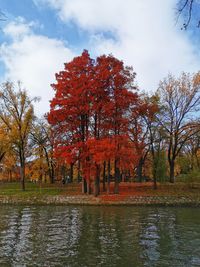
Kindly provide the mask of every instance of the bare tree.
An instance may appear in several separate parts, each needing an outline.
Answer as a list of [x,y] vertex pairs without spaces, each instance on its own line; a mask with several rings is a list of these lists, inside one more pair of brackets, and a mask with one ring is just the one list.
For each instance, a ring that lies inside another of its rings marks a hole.
[[48,172],[51,184],[52,183],[54,183],[55,169],[55,164],[53,154],[53,140],[51,134],[51,129],[49,124],[48,124],[46,120],[42,119],[43,120],[37,120],[33,125],[33,130],[31,133],[31,139],[34,145],[38,146],[40,151],[43,153],[44,153],[44,157],[46,161],[48,168]]
[[194,169],[200,170],[200,160],[199,156],[200,142],[200,130],[199,128],[199,132],[195,134],[188,140],[184,146],[183,150],[184,154],[185,155],[189,158],[190,168],[192,170],[196,170]]
[[[138,164],[136,170],[139,181],[141,182],[143,177],[143,169],[144,165],[150,151],[154,157],[154,143],[156,134],[155,133],[155,129],[157,129],[156,113],[158,112],[157,97],[154,95],[150,97],[147,95],[141,95],[140,108],[132,111],[130,118],[130,126],[129,133],[130,139],[134,144],[136,150],[139,157]],[[156,181],[154,178],[154,187],[156,190]]]
[[199,18],[200,2],[197,0],[179,0],[177,6],[178,6],[177,11],[178,17],[177,17],[179,20],[179,16],[182,15],[185,17],[182,29],[187,29],[192,20],[193,17],[196,22],[197,27],[200,27],[200,16]]
[[170,182],[174,183],[174,177],[175,161],[181,150],[186,142],[194,135],[199,131],[198,113],[196,112],[200,110],[200,73],[193,75],[182,73],[182,75],[177,79],[171,75],[170,75],[160,83],[158,93],[160,97],[161,109],[158,119],[166,133],[166,141],[167,145],[168,161],[170,169]]

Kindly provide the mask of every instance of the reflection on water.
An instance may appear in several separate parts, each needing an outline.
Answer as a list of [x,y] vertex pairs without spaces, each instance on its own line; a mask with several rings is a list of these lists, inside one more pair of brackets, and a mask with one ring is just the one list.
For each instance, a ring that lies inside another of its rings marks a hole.
[[0,266],[81,266],[137,266],[182,267],[200,266],[200,209],[184,208],[166,208],[122,207],[91,207],[33,206],[29,207],[22,206],[18,207],[14,206],[1,206],[0,211]]

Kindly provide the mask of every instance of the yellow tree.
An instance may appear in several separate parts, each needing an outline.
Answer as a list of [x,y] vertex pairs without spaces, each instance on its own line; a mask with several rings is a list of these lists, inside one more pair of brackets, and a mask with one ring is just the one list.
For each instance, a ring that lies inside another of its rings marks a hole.
[[7,82],[2,85],[0,92],[0,119],[4,125],[6,129],[10,144],[12,148],[13,152],[15,152],[19,160],[20,170],[20,177],[22,186],[22,190],[25,190],[25,173],[26,151],[28,146],[29,134],[30,136],[32,122],[34,118],[34,111],[33,104],[38,98],[30,98],[27,93],[26,90],[22,90],[19,82],[17,89],[12,82]]
[[2,170],[5,170],[5,163],[10,156],[10,147],[9,140],[8,138],[6,129],[3,123],[0,120],[0,162],[1,166],[0,167],[0,171],[2,175],[0,178],[0,179],[4,179],[4,171]]
[[14,180],[18,180],[19,177],[17,165],[16,166],[17,161],[16,156],[12,151],[12,150],[7,149],[9,150],[6,150],[5,155],[2,160],[1,163],[1,174],[0,178],[5,181],[10,181],[10,182]]
[[9,149],[9,144],[6,130],[3,124],[1,122],[0,127],[0,162],[2,161],[5,156],[6,153]]

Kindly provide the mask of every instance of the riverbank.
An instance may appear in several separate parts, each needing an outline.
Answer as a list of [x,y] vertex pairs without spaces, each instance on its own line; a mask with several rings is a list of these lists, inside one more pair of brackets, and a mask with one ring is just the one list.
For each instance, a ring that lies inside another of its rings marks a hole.
[[85,195],[81,194],[81,189],[80,185],[68,185],[64,186],[58,185],[49,186],[41,185],[34,185],[28,184],[26,192],[23,192],[18,188],[19,184],[6,184],[0,185],[0,204],[29,205],[94,205],[98,206],[105,205],[119,205],[142,206],[183,206],[200,207],[200,186],[198,185],[177,184],[171,185],[172,184],[158,185],[158,190],[154,190],[151,183],[145,183],[141,184],[137,183],[120,183],[120,194],[112,194],[101,193],[97,198],[92,195]]
[[39,196],[31,197],[9,196],[0,196],[0,204],[28,205],[94,205],[98,206],[105,205],[115,205],[146,206],[183,206],[200,207],[200,198],[194,198],[183,196],[176,197],[174,196],[130,196],[122,197],[118,196],[118,197],[112,195],[96,197],[84,195],[78,195],[74,196]]

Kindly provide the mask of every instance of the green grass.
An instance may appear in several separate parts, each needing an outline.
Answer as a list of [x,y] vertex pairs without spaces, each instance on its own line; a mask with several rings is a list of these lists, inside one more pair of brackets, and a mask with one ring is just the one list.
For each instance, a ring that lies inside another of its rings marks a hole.
[[18,181],[18,183],[11,182],[13,183],[0,183],[0,196],[16,196],[14,195],[21,196],[25,196],[23,197],[29,196],[27,197],[36,196],[42,196],[53,195],[57,195],[61,194],[64,190],[64,188],[60,187],[52,186],[48,184],[43,184],[40,186],[39,184],[27,183],[25,185],[25,191],[22,191],[21,186],[21,185]]
[[[49,184],[36,184],[29,182],[26,183],[26,190],[22,191],[20,182],[12,182],[10,183],[0,183],[0,196],[15,196],[27,198],[36,197],[38,198],[47,196],[64,195],[76,195],[81,194],[81,185],[76,183],[64,185],[64,187],[61,183]],[[163,184],[159,184],[157,190],[155,190],[151,187],[141,187],[140,191],[145,193],[146,195],[153,196],[186,196],[195,197],[195,198],[200,196],[200,183],[195,183],[190,184],[182,182],[177,182],[173,184],[167,183]],[[134,195],[134,190],[132,194]]]

